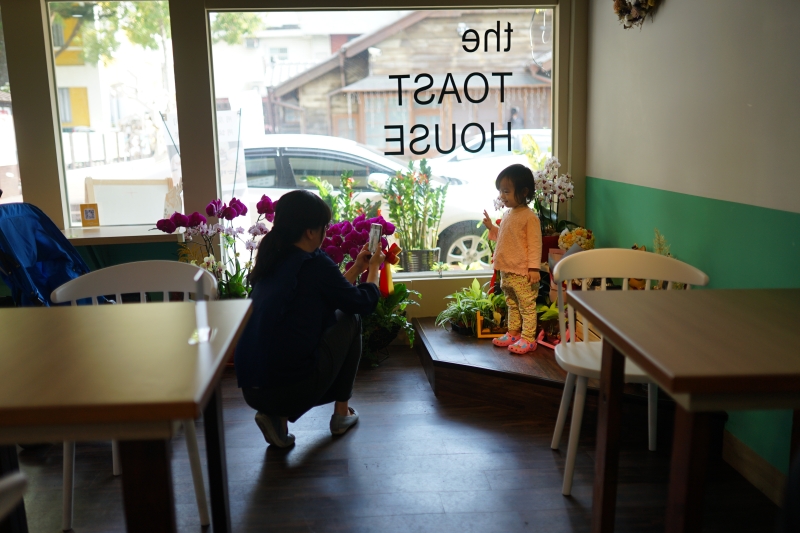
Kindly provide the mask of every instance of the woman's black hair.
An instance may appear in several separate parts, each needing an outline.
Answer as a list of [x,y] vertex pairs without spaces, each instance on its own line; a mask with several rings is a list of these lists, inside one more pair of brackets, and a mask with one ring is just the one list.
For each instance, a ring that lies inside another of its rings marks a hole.
[[250,283],[254,284],[271,273],[293,250],[294,244],[300,240],[307,229],[324,229],[331,219],[331,209],[321,198],[306,190],[295,190],[284,195],[275,203],[275,217],[272,229],[262,240],[259,245],[255,264],[250,276]]
[[510,180],[514,188],[514,196],[518,204],[528,205],[534,198],[535,187],[533,175],[532,171],[527,167],[521,164],[513,164],[501,171],[496,179],[496,187],[499,191],[501,182],[504,178]]

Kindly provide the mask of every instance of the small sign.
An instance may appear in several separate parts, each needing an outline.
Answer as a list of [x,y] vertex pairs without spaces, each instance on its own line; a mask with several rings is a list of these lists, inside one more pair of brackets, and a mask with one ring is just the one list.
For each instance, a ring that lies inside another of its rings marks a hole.
[[100,225],[99,216],[99,212],[97,204],[80,204],[81,221],[83,227],[97,227]]

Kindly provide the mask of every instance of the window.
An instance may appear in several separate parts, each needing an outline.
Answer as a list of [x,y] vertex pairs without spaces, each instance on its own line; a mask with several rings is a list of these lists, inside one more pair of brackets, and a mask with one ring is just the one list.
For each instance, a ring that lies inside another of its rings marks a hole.
[[350,156],[346,153],[315,151],[311,153],[301,153],[293,154],[290,150],[287,154],[287,158],[296,182],[299,186],[307,188],[315,187],[305,179],[310,176],[316,177],[328,182],[335,188],[340,187],[340,176],[347,171],[353,171],[354,189],[369,190],[367,179],[370,174],[375,173],[389,174],[394,172],[388,168],[376,162]]
[[275,61],[284,61],[288,60],[288,48],[282,47],[278,48],[270,48],[269,52],[271,57]]
[[[540,163],[525,136],[530,137],[544,154],[552,147],[552,106],[553,9],[516,8],[500,9],[463,8],[458,10],[374,11],[269,11],[258,31],[263,68],[243,69],[239,66],[253,59],[254,53],[212,39],[215,96],[230,99],[232,110],[242,109],[242,137],[247,163],[248,204],[252,209],[266,187],[278,196],[285,186],[316,188],[305,177],[318,177],[338,189],[342,172],[352,171],[360,195],[371,191],[367,177],[375,173],[392,175],[425,157],[435,177],[451,182],[438,235],[441,259],[455,268],[490,268],[487,260],[471,265],[458,264],[465,247],[488,248],[477,225],[497,194],[493,181],[502,169],[516,162],[534,167]],[[234,26],[245,27],[245,17],[255,13],[209,13],[211,28],[224,17],[238,20]],[[250,150],[271,148],[277,153],[269,158],[255,159]],[[341,62],[329,58],[344,49]],[[347,35],[333,32],[344,27]]]
[[258,48],[259,46],[259,39],[257,38],[246,38],[245,40],[245,44],[246,48],[253,49]]
[[52,40],[66,192],[71,226],[81,226],[80,203],[98,203],[97,214],[101,225],[152,225],[166,214],[181,209],[181,173],[168,4],[165,0],[136,2],[48,2],[52,31]]
[[64,38],[63,25],[60,23],[54,23],[52,27],[53,41],[53,45],[59,47],[64,46]]
[[270,188],[279,187],[294,188],[294,182],[285,183],[286,180],[279,181],[278,179],[276,150],[247,150],[245,153],[246,177],[248,186],[256,188]]
[[64,123],[72,124],[72,118],[70,94],[70,88],[59,88],[57,92],[58,96],[58,101],[60,121]]
[[[6,65],[4,61],[0,63],[0,192],[0,203],[22,202],[23,198],[17,156],[16,141],[13,118],[11,93]],[[2,32],[0,32],[0,56],[5,54],[5,45]],[[0,12],[0,30],[2,27],[2,16]]]

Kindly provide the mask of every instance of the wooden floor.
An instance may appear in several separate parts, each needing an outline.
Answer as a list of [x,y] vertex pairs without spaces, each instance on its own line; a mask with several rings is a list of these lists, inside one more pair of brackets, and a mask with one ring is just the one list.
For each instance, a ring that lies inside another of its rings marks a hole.
[[[297,445],[287,452],[268,449],[253,420],[253,411],[244,403],[230,370],[223,379],[225,423],[233,532],[391,532],[482,533],[527,531],[552,533],[589,531],[590,521],[596,410],[587,407],[577,463],[573,497],[560,495],[566,440],[557,452],[549,448],[557,408],[546,404],[534,410],[506,409],[452,395],[434,396],[415,352],[393,346],[391,357],[380,368],[361,371],[352,403],[362,415],[359,424],[342,438],[332,438],[328,430],[331,406],[317,408],[289,428],[297,437]],[[668,443],[661,443],[659,452],[646,451],[646,408],[634,402],[625,405],[617,520],[617,532],[654,532],[663,530],[669,460]],[[76,457],[75,530],[79,532],[124,530],[120,479],[112,477],[110,443],[78,443]],[[706,532],[772,532],[777,507],[723,462],[713,464],[706,493]],[[26,502],[30,531],[54,533],[60,530],[61,502],[61,446],[22,451],[19,461],[31,480]],[[182,438],[174,440],[173,464],[180,531],[200,532],[185,444]],[[202,422],[197,424],[203,453]]]

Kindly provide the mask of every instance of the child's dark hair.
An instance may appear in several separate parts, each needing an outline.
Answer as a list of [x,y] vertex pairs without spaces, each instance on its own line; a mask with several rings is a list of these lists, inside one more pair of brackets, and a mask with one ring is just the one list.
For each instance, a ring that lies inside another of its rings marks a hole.
[[300,189],[285,194],[275,203],[275,217],[272,229],[262,240],[259,245],[255,265],[250,275],[250,282],[254,284],[271,273],[289,254],[294,249],[293,244],[301,239],[307,229],[315,230],[325,228],[331,218],[331,209],[320,197],[306,190]]
[[496,187],[499,191],[501,182],[504,178],[510,180],[514,188],[515,200],[521,205],[528,205],[534,198],[535,187],[533,175],[532,171],[527,167],[521,164],[513,164],[502,170],[496,179]]

